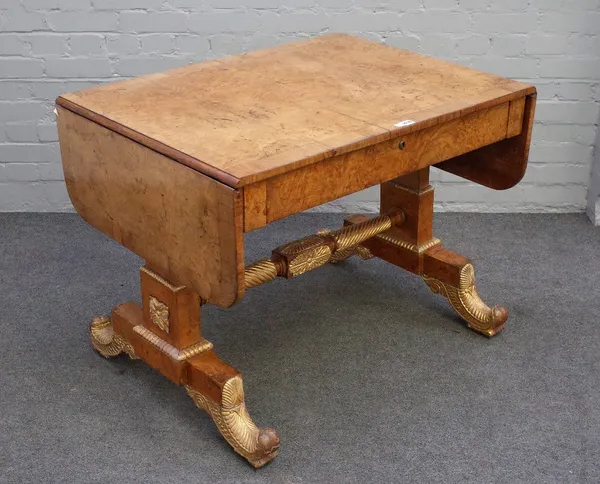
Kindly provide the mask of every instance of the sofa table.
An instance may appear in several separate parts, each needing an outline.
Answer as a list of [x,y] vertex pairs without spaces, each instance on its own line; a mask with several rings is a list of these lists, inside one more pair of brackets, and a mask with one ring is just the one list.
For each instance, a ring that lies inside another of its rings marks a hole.
[[[500,332],[507,318],[506,308],[484,304],[475,289],[473,264],[467,259],[444,248],[432,232],[433,190],[429,183],[430,165],[493,189],[508,189],[520,181],[526,169],[536,94],[533,86],[347,35],[332,34],[247,54],[228,57],[60,96],[57,100],[58,127],[65,178],[70,198],[82,218],[147,261],[140,271],[142,306],[128,302],[113,309],[111,317],[96,317],[89,328],[93,347],[106,358],[123,353],[146,362],[178,385],[183,385],[197,405],[209,413],[226,441],[256,468],[275,458],[280,444],[275,430],[257,428],[246,410],[241,374],[214,354],[212,344],[201,336],[200,305],[211,304],[226,308],[241,300],[246,290],[279,277],[291,278],[331,262],[338,262],[355,255],[363,259],[378,257],[422,277],[432,290],[445,297],[470,328],[489,337]],[[350,216],[338,230],[325,230],[274,249],[271,255],[245,267],[243,233],[261,228],[274,221],[375,185],[381,185],[380,216]]]

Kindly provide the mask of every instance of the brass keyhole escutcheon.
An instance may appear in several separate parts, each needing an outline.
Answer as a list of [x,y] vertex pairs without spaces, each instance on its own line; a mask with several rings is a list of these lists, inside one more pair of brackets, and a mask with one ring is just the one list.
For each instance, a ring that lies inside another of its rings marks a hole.
[[398,147],[399,150],[403,150],[406,146],[406,144],[405,140],[403,140],[399,142]]

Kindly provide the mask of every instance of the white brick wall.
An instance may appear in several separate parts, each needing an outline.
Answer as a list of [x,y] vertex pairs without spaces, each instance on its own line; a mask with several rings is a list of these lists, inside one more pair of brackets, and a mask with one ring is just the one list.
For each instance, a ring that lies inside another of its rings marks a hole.
[[[225,55],[265,47],[330,31],[354,33],[395,46],[414,50],[535,84],[539,88],[538,107],[531,160],[524,182],[509,191],[494,192],[434,169],[433,178],[438,188],[438,210],[508,211],[583,211],[600,113],[600,0],[0,0],[0,210],[70,210],[63,182],[52,105],[56,95],[121,78],[153,72]],[[328,210],[374,210],[377,205],[377,189],[371,189],[329,205]]]
[[[587,201],[587,212],[590,219],[594,225],[600,226],[600,129],[597,134],[595,147],[594,158],[592,162],[592,167],[590,181],[588,188]],[[598,122],[600,123],[600,118]]]

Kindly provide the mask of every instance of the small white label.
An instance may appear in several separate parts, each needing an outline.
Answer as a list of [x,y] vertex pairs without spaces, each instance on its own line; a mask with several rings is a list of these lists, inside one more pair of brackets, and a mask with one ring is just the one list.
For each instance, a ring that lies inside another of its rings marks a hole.
[[416,123],[415,122],[414,120],[404,120],[400,122],[395,124],[394,126],[397,127],[401,127],[408,126]]

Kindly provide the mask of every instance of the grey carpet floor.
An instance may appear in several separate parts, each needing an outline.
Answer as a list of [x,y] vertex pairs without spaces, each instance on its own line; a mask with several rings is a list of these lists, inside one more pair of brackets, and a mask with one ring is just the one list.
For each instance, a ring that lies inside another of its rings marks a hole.
[[[203,309],[204,331],[221,357],[244,372],[248,408],[257,424],[277,428],[282,442],[279,458],[257,472],[231,451],[207,416],[178,388],[142,363],[124,357],[106,361],[91,350],[86,330],[90,318],[126,300],[138,301],[138,267],[142,261],[71,214],[0,214],[0,483],[373,483],[599,483],[600,475],[600,230],[589,225],[584,215],[503,215],[437,214],[436,233],[448,247],[475,260],[479,291],[488,303],[503,303],[512,311],[504,333],[489,340],[465,328],[442,298],[429,292],[420,279],[379,260],[351,260],[339,266],[329,266],[290,281],[280,280],[250,291],[241,304],[225,311],[210,307]],[[271,248],[324,227],[337,227],[342,217],[329,214],[299,215],[247,236],[247,261],[269,255]]]

